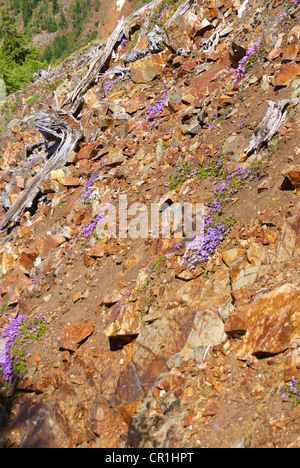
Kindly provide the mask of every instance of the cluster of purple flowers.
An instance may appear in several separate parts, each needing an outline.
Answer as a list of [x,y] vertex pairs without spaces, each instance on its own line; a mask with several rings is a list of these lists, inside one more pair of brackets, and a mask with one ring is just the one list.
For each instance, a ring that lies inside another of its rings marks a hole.
[[4,352],[0,353],[0,371],[2,368],[3,376],[5,381],[12,382],[14,378],[20,379],[23,376],[20,374],[14,375],[13,371],[13,367],[14,363],[23,364],[23,358],[20,356],[11,354],[11,348],[15,346],[17,343],[16,341],[19,336],[21,326],[26,317],[25,315],[21,315],[16,318],[2,331],[1,336],[6,339],[5,342]]
[[215,116],[213,121],[205,128],[210,131],[214,129],[216,126],[218,122],[218,118]]
[[300,3],[300,1],[298,0],[292,0],[289,5],[289,10],[280,14],[277,20],[274,24],[275,28],[276,27],[279,25],[284,25],[289,21],[291,20],[291,16],[289,16],[293,13],[293,9],[299,7]]
[[123,301],[122,303],[121,301],[118,305],[117,309],[115,310],[120,311],[124,305]]
[[101,212],[101,213],[97,215],[95,219],[79,232],[79,233],[75,238],[75,242],[77,243],[81,238],[81,245],[85,245],[86,244],[86,240],[88,239],[95,234],[95,230],[98,223],[99,224],[106,216],[104,212]]
[[35,315],[32,319],[28,319],[26,315],[20,315],[13,319],[1,333],[1,337],[5,339],[4,345],[0,351],[0,371],[3,375],[4,380],[11,383],[20,379],[24,376],[20,371],[25,369],[25,364],[24,357],[19,354],[17,347],[21,339],[28,337],[38,339],[43,331],[42,323],[44,324],[48,323],[45,317],[39,317]]
[[110,81],[105,81],[103,86],[104,92],[104,97],[107,97],[108,95],[112,90],[115,84],[115,80],[108,80]]
[[[146,122],[150,122],[151,119],[159,117],[162,112],[164,109],[166,100],[168,96],[168,94],[167,93],[163,93],[159,99],[157,99],[154,103],[147,107],[147,115],[145,118]],[[153,122],[151,122],[150,127],[152,123],[153,125]]]
[[80,199],[86,199],[93,193],[93,189],[91,188],[93,185],[97,180],[99,176],[99,172],[102,168],[104,164],[105,163],[100,163],[100,165],[91,173],[86,182],[84,186],[85,191],[81,194]]
[[40,155],[41,156],[37,156],[35,157],[30,161],[26,164],[26,168],[27,168],[33,163],[38,162],[36,161],[40,160],[44,158]]
[[127,42],[127,39],[125,38],[123,38],[120,44],[120,48],[121,52],[122,52]]
[[281,394],[283,398],[291,398],[295,407],[296,406],[300,403],[300,378],[296,379],[293,375],[291,382],[285,387],[285,393]]
[[290,14],[288,12],[284,12],[280,14],[277,20],[274,24],[275,28],[276,27],[279,25],[285,25],[290,19]]
[[185,164],[184,166],[180,158],[175,166],[175,172],[171,174],[169,182],[167,182],[167,184],[171,190],[175,189],[183,184],[186,180],[190,179],[199,175],[199,168],[197,167],[192,167],[192,163],[191,165]]
[[163,93],[161,97],[152,104],[148,106],[146,110],[147,112],[147,117],[146,115],[145,120],[149,125],[149,126],[151,130],[154,125],[156,125],[156,121],[159,116],[160,116],[164,109],[164,105],[167,98],[167,93]]
[[247,179],[252,173],[240,168],[237,171],[227,176],[225,180],[217,187],[215,187],[213,196],[208,208],[208,213],[204,216],[204,220],[201,234],[194,239],[185,253],[182,260],[189,265],[188,266],[192,271],[197,265],[207,262],[210,256],[214,254],[217,248],[225,239],[231,231],[234,221],[229,219],[221,220],[220,216],[223,212],[223,207],[233,199],[233,197],[237,192],[239,187],[245,184]]
[[249,112],[245,113],[244,112],[242,119],[240,123],[240,129],[243,129],[246,124],[246,118],[248,117],[249,113]]
[[147,114],[145,118],[129,135],[131,137],[133,133],[141,128],[144,122],[144,121],[148,123],[148,127],[151,131],[155,124],[156,126],[157,120],[163,111],[164,109],[164,105],[167,98],[167,93],[163,93],[161,97],[157,99],[154,103],[150,105],[146,108],[146,112]]
[[4,316],[8,316],[10,313],[10,312],[7,307],[7,303],[3,302],[5,301],[0,301],[0,317]]
[[264,39],[262,36],[258,38],[258,40],[247,50],[246,54],[239,62],[238,68],[235,71],[236,79],[235,77],[232,83],[235,84],[239,78],[240,80],[250,68],[257,59],[257,58],[261,52],[263,44]]

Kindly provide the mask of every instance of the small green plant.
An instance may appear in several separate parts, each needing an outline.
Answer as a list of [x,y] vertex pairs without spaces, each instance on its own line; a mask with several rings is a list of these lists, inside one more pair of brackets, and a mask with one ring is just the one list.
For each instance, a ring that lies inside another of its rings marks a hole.
[[29,318],[26,320],[24,320],[20,328],[20,335],[18,339],[17,340],[17,344],[23,344],[25,340],[30,339],[36,340],[37,341],[41,341],[41,337],[45,331],[47,323],[44,318],[41,318],[37,316],[32,317],[34,318]]
[[9,316],[10,313],[14,311],[15,310],[11,308],[6,301],[0,301],[0,317],[5,316]]
[[163,255],[157,259],[149,262],[151,271],[157,273],[155,274],[159,275],[166,272],[166,269],[164,265],[163,265],[166,260],[167,260],[166,256]]
[[280,14],[277,20],[274,24],[275,27],[279,26],[278,25],[282,26],[286,24],[288,22],[292,20],[293,9],[298,7],[299,5],[299,0],[291,0],[288,5],[288,11],[284,11],[284,12]]
[[292,402],[295,408],[297,406],[300,404],[300,376],[296,379],[293,375],[291,382],[287,383],[289,384],[285,386],[284,394],[283,392],[283,398],[291,399]]
[[212,194],[207,203],[208,209],[208,213],[204,217],[203,229],[201,235],[195,237],[184,255],[183,259],[188,265],[191,270],[203,263],[206,263],[209,258],[223,241],[230,232],[236,221],[231,217],[226,218],[225,220],[221,217],[224,213],[223,209],[225,205],[231,202],[234,196],[243,186],[247,185],[248,179],[252,179],[252,173],[241,168],[231,174],[226,175],[225,166],[225,161],[226,157],[223,151],[219,151],[219,155],[208,168],[209,174],[214,178],[213,183],[216,185]]
[[39,102],[40,96],[37,94],[35,94],[35,95],[28,99],[28,100],[26,104],[29,109],[30,107],[38,102]]
[[143,318],[148,312],[152,303],[151,298],[147,296],[144,298],[145,306],[145,310],[144,308],[141,314],[141,318]]
[[175,172],[170,175],[168,184],[170,189],[174,190],[183,185],[184,182],[198,175],[198,167],[194,167],[193,168],[191,164],[184,164],[182,160],[180,158],[175,166]]
[[265,40],[263,36],[260,36],[256,42],[247,50],[245,55],[239,62],[238,68],[234,71],[236,76],[232,82],[232,84],[236,84],[238,80],[242,78],[250,69],[254,64],[257,61],[258,57],[261,57],[263,53],[265,45]]

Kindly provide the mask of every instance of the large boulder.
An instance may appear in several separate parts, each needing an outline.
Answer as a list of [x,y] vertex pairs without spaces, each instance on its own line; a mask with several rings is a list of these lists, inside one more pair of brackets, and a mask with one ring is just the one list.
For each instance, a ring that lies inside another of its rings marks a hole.
[[291,284],[284,284],[267,293],[258,295],[250,305],[246,304],[236,307],[230,316],[230,320],[225,329],[229,336],[242,336],[241,342],[238,348],[237,355],[237,359],[246,360],[254,356],[261,358],[277,354],[285,351],[291,346],[295,340],[300,338],[300,289]]

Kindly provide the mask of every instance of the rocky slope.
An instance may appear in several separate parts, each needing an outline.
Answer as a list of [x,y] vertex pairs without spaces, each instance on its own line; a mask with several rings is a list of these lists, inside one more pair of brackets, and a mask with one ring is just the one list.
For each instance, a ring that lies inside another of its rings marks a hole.
[[[110,59],[108,71],[117,66],[129,68],[130,75],[110,74],[85,93],[79,119],[85,137],[69,157],[66,166],[55,171],[40,185],[38,197],[22,217],[3,229],[0,255],[2,304],[0,358],[4,363],[8,332],[20,317],[37,321],[45,330],[38,342],[26,333],[16,352],[24,356],[25,368],[10,387],[3,372],[0,413],[1,447],[175,447],[299,447],[299,406],[293,406],[292,398],[282,397],[287,383],[298,377],[300,333],[300,298],[299,271],[300,235],[299,56],[299,2],[251,0],[242,4],[235,0],[189,1],[186,13],[175,16],[174,2],[163,2],[127,19],[123,39]],[[10,97],[2,117],[1,156],[1,217],[15,202],[24,188],[41,168],[47,156],[34,123],[35,112],[60,106],[86,73],[96,50],[91,49],[73,57],[18,95]],[[186,238],[149,236],[140,238],[100,235],[99,221],[103,218],[103,206],[118,205],[121,195],[126,195],[128,206],[140,202],[143,209],[150,209],[152,203],[171,207],[178,203],[204,203],[208,226],[201,249]],[[161,49],[150,53],[149,32],[154,25],[160,26]],[[127,61],[131,51],[137,52],[135,61]]]

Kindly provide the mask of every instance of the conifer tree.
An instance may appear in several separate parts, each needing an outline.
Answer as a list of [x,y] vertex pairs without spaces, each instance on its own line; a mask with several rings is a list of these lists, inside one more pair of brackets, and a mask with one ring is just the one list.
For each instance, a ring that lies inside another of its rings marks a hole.
[[31,0],[22,0],[21,6],[24,25],[26,27],[30,20],[32,16],[32,7],[30,1]]
[[32,82],[32,76],[37,70],[43,68],[44,66],[41,62],[41,55],[38,49],[32,46],[26,48],[26,40],[23,34],[17,30],[14,20],[6,11],[1,11],[0,25],[1,33],[3,40],[0,50],[0,78],[4,80],[8,94],[16,91],[23,86]]

